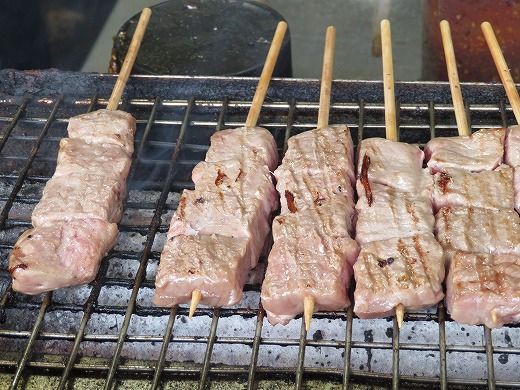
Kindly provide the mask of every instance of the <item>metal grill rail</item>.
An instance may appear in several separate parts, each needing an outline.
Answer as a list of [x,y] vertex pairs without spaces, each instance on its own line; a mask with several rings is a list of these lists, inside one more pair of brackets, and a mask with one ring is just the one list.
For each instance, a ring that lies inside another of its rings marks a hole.
[[[236,127],[244,124],[255,80],[246,79],[173,77],[133,77],[123,107],[137,118],[136,150],[128,187],[136,193],[155,191],[153,200],[127,199],[126,212],[147,212],[150,217],[134,222],[128,217],[120,225],[121,234],[142,236],[142,241],[137,248],[118,245],[103,262],[96,279],[84,292],[84,298],[78,298],[76,289],[65,289],[33,298],[11,292],[7,258],[19,231],[30,226],[30,210],[39,200],[40,194],[30,190],[41,188],[53,173],[59,141],[64,135],[69,116],[103,107],[113,82],[113,77],[58,72],[26,73],[0,70],[0,254],[0,371],[8,375],[11,389],[34,375],[44,374],[56,379],[56,386],[62,390],[81,377],[103,378],[107,389],[130,378],[144,379],[154,390],[175,380],[196,381],[199,389],[205,388],[212,382],[230,378],[252,390],[265,381],[281,379],[302,389],[309,380],[335,384],[346,389],[354,383],[371,383],[394,388],[426,386],[474,388],[520,388],[520,373],[508,373],[504,378],[495,370],[497,356],[520,363],[520,327],[505,326],[507,345],[493,346],[495,331],[482,327],[472,327],[483,343],[447,342],[455,327],[441,302],[435,310],[406,313],[404,327],[424,324],[438,340],[403,338],[394,319],[385,341],[375,341],[365,329],[365,340],[357,340],[352,334],[367,323],[355,318],[352,311],[315,313],[314,330],[331,321],[343,330],[338,337],[322,337],[321,329],[308,336],[302,323],[298,334],[277,335],[266,322],[258,297],[260,286],[257,280],[246,285],[247,302],[232,308],[213,309],[201,307],[196,313],[197,329],[185,320],[188,310],[184,305],[168,309],[154,307],[142,297],[153,288],[154,274],[148,267],[158,263],[161,247],[154,244],[166,231],[176,203],[171,194],[192,186],[190,175],[192,167],[203,158],[212,132],[225,127]],[[457,133],[447,84],[398,83],[400,140],[423,145],[432,137]],[[274,80],[268,94],[273,99],[265,103],[260,121],[275,137],[281,152],[290,136],[314,127],[317,116],[319,85],[316,80]],[[356,141],[373,136],[384,136],[384,112],[381,83],[335,82],[330,123],[347,123]],[[463,86],[473,129],[505,126],[512,121],[512,114],[499,85],[472,84]],[[460,377],[451,372],[450,354],[462,353],[485,361],[485,376],[480,378]],[[418,375],[413,372],[403,373],[402,353],[428,352],[435,357],[436,375]],[[353,367],[353,355],[366,350],[369,364],[372,353],[390,351],[390,370]],[[306,357],[312,349],[343,351],[341,361],[321,366],[312,365]],[[258,364],[274,348],[298,349],[289,365]],[[239,324],[252,324],[247,336],[219,335],[219,323],[230,319]],[[214,363],[227,347],[250,348],[250,353],[240,357],[241,364]],[[172,347],[191,347],[205,350],[196,362],[171,358]],[[163,327],[159,335],[131,330],[132,320],[160,321]],[[116,321],[116,332],[98,332],[89,327],[95,316]],[[135,270],[127,275],[111,275],[109,269],[115,259],[135,265]],[[139,350],[149,348],[155,351],[145,359],[132,359],[127,349],[134,345]],[[120,303],[106,299],[105,293],[118,288],[128,292]],[[55,323],[62,317],[77,319],[68,332]],[[24,316],[26,324],[14,323]]]

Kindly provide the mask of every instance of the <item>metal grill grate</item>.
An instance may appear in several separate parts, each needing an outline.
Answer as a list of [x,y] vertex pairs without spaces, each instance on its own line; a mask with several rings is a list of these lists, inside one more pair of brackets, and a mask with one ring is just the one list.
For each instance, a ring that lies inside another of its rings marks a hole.
[[[332,384],[345,389],[355,383],[368,383],[392,388],[425,386],[474,388],[520,387],[520,326],[509,326],[492,332],[484,327],[458,325],[450,320],[442,303],[430,310],[406,313],[404,327],[399,331],[394,320],[358,320],[351,311],[316,313],[308,335],[299,319],[284,328],[269,326],[259,303],[259,293],[265,258],[250,278],[243,301],[237,307],[217,309],[199,307],[193,320],[187,321],[187,307],[158,308],[151,305],[155,271],[167,228],[181,189],[193,187],[189,176],[194,165],[204,157],[212,133],[219,129],[243,125],[256,80],[249,79],[164,77],[133,77],[123,107],[137,118],[136,148],[119,243],[104,260],[95,281],[89,285],[31,297],[11,292],[6,258],[20,232],[30,226],[30,214],[55,166],[59,140],[65,135],[68,117],[105,106],[114,78],[106,76],[54,72],[26,73],[0,70],[0,254],[0,370],[6,383],[14,388],[42,374],[50,378],[52,385],[63,389],[85,378],[108,388],[136,379],[155,388],[185,382],[200,389],[225,383],[250,389],[272,385],[302,388],[306,386]],[[457,134],[447,84],[398,83],[400,140],[422,145],[432,137]],[[274,80],[269,91],[272,100],[265,102],[259,124],[273,132],[281,152],[290,136],[314,127],[317,119],[319,86],[316,80]],[[384,115],[380,82],[335,82],[330,123],[347,123],[356,141],[373,136],[384,136]],[[513,122],[510,107],[506,105],[500,85],[470,84],[463,86],[473,129],[503,126]]]

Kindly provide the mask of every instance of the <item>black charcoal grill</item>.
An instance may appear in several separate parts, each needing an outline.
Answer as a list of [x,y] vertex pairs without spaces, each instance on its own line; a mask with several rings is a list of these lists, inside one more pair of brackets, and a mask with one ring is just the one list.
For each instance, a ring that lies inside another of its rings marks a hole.
[[[199,307],[193,320],[187,320],[187,306],[164,309],[151,305],[155,272],[168,225],[182,189],[191,187],[190,173],[194,165],[203,158],[214,130],[243,125],[256,84],[256,79],[229,78],[133,76],[130,81],[121,107],[137,117],[136,151],[129,184],[130,190],[118,244],[104,261],[93,284],[32,297],[11,292],[7,258],[20,232],[30,226],[30,212],[39,199],[44,185],[54,171],[59,141],[65,135],[68,117],[105,106],[115,80],[113,76],[52,71],[27,73],[5,70],[0,73],[0,387],[34,386],[52,388],[86,387],[219,388],[311,388],[315,387],[348,388],[365,384],[379,388],[520,388],[520,326],[509,326],[493,331],[485,327],[459,325],[450,320],[442,303],[430,310],[406,313],[404,327],[399,331],[394,319],[358,320],[351,311],[315,313],[310,332],[306,334],[300,318],[283,327],[270,327],[258,302],[265,257],[247,285],[244,299],[237,307],[217,309]],[[423,144],[432,137],[457,134],[448,84],[408,82],[396,84],[401,141]],[[281,152],[289,136],[316,127],[319,87],[318,80],[276,79],[271,84],[259,123],[273,132]],[[356,139],[384,135],[383,87],[380,82],[338,81],[333,84],[331,123],[347,123]],[[463,89],[473,129],[504,126],[515,123],[500,84],[464,84]]]

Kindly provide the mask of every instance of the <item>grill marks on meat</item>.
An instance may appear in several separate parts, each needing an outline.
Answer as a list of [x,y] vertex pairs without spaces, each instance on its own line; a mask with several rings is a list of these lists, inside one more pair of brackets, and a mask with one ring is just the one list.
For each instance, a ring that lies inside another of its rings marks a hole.
[[115,244],[118,231],[116,223],[120,220],[122,213],[122,202],[126,194],[126,178],[130,169],[135,129],[135,120],[130,114],[119,111],[101,110],[71,118],[68,127],[69,138],[61,139],[56,171],[45,187],[42,198],[35,208],[31,218],[34,228],[27,231],[20,236],[9,259],[9,268],[13,278],[13,289],[28,294],[35,294],[60,288],[87,283],[93,280],[98,269],[101,259]]
[[364,188],[365,194],[365,198],[366,196],[368,206],[371,207],[373,202],[373,197],[372,192],[369,181],[368,175],[368,171],[370,164],[370,158],[366,153],[363,158],[362,168],[361,169],[360,180]]
[[262,286],[261,299],[270,323],[286,323],[303,311],[303,304],[305,296],[312,296],[315,302],[315,310],[338,310],[350,305],[346,291],[352,272],[352,265],[359,251],[358,244],[349,237],[353,229],[354,209],[352,184],[354,179],[352,138],[346,125],[304,132],[288,139],[288,148],[281,165],[274,173],[277,179],[277,189],[281,197],[285,197],[280,215],[273,221],[273,235],[274,243],[270,253],[265,278]]
[[159,270],[156,277],[155,304],[166,307],[191,301],[191,291],[200,290],[202,294],[202,303],[214,306],[226,306],[238,303],[242,295],[242,289],[250,269],[255,267],[269,231],[270,214],[278,208],[278,198],[269,169],[274,167],[278,160],[276,145],[272,136],[267,130],[259,128],[242,128],[221,131],[211,136],[211,144],[204,161],[197,164],[192,171],[192,179],[195,184],[195,190],[185,190],[170,225],[167,242],[162,252]]
[[434,175],[434,185],[432,195],[433,202],[436,212],[443,207],[475,207],[493,209],[499,209],[503,208],[510,209],[514,208],[513,169],[505,165],[501,165],[495,170],[475,173],[459,169],[449,169],[444,172],[439,172]]
[[393,315],[396,306],[401,303],[408,309],[417,309],[437,303],[443,297],[442,282],[444,278],[444,266],[442,249],[431,233],[405,238],[394,238],[386,240],[372,242],[362,246],[358,259],[354,266],[354,273],[356,280],[356,289],[354,294],[355,304],[355,313],[361,318],[375,318]]
[[[478,130],[470,137],[439,138],[429,142],[425,150],[430,159],[428,165],[434,174],[433,202],[437,210],[435,230],[440,243],[445,249],[449,262],[446,301],[448,309],[453,319],[459,322],[471,324],[484,324],[493,328],[501,326],[509,322],[520,320],[520,286],[518,277],[520,269],[520,217],[514,210],[514,168],[501,165],[502,161],[510,162],[509,157],[515,155],[516,151],[510,144],[512,129],[499,129]],[[445,186],[442,182],[444,175],[449,175],[451,179]]]
[[370,138],[362,141],[359,147],[358,176],[357,190],[359,198],[356,207],[358,212],[356,228],[356,239],[361,246],[361,251],[354,268],[356,283],[354,312],[362,318],[375,318],[394,314],[395,306],[402,304],[408,309],[431,306],[443,298],[442,283],[444,276],[443,250],[433,237],[434,219],[430,196],[433,182],[429,174],[422,167],[423,154],[418,147],[378,138]]

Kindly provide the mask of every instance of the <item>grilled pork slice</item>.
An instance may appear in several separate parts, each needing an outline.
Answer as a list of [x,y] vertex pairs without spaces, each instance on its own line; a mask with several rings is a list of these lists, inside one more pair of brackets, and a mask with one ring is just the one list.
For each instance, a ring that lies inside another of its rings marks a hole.
[[353,201],[345,197],[336,197],[330,201],[319,206],[292,213],[277,216],[274,220],[272,227],[273,238],[275,241],[281,239],[286,239],[294,237],[305,237],[310,234],[318,236],[333,237],[348,237],[354,232],[355,218],[355,211]]
[[220,162],[225,160],[244,161],[253,161],[267,166],[271,171],[275,169],[278,164],[278,154],[275,140],[269,131],[263,128],[257,127],[252,128],[238,128],[219,131],[211,136],[211,144],[206,155],[205,161],[210,162]]
[[516,211],[520,213],[520,126],[513,126],[508,129],[505,145],[505,154],[504,159],[507,164],[513,167],[514,171],[515,204]]
[[70,221],[54,223],[44,227],[40,226],[27,230],[19,237],[9,258],[9,271],[13,277],[13,290],[28,294],[36,294],[60,288],[87,283],[93,280],[99,268],[101,259],[115,244],[118,232],[116,224],[110,223],[97,219],[78,219]]
[[169,231],[169,236],[188,235],[217,235],[251,240],[249,253],[250,257],[249,264],[251,268],[255,268],[269,230],[269,216],[264,213],[260,200],[255,201],[251,200],[245,201],[240,197],[229,193],[224,195],[219,191],[196,191],[185,190],[182,195],[177,209],[172,219]]
[[282,198],[281,205],[283,214],[293,212],[324,203],[338,195],[354,199],[354,194],[352,186],[355,182],[355,176],[353,168],[353,145],[349,129],[345,126],[334,126],[329,128],[317,129],[299,134],[290,138],[288,142],[288,148],[281,165],[276,169],[274,174],[277,180],[277,189]]
[[408,193],[399,192],[392,188],[377,184],[372,185],[371,202],[367,199],[362,183],[358,182],[357,186],[359,197],[356,207],[357,212],[356,239],[362,246],[370,242],[402,237],[410,237],[418,234],[433,233],[435,219],[432,211],[431,198]]
[[509,165],[515,167],[520,166],[520,126],[512,126],[507,130],[507,134],[505,144],[505,152],[504,161]]
[[436,216],[435,230],[439,241],[446,250],[450,251],[457,250],[466,252],[500,254],[513,254],[520,255],[520,217],[514,210],[504,209],[493,210],[478,208],[454,208],[448,207],[440,209]]
[[44,189],[42,198],[35,208],[32,215],[32,222],[34,226],[45,226],[59,221],[97,218],[109,222],[119,222],[122,215],[122,203],[121,194],[125,192],[125,183],[115,179],[111,179],[101,175],[74,173],[68,175],[53,177],[48,181]]
[[192,179],[195,184],[196,191],[221,191],[224,197],[228,194],[245,199],[254,199],[260,201],[262,209],[267,217],[278,208],[278,195],[272,181],[272,175],[266,166],[257,163],[228,160],[215,163],[201,162],[196,165],[192,172]]
[[178,304],[190,302],[192,293],[195,289],[201,291],[202,297],[201,303],[216,307],[233,305],[239,302],[242,296],[242,291],[250,268],[248,262],[243,259],[250,257],[251,240],[243,237],[232,237],[214,234],[210,235],[184,236],[169,236],[161,256],[159,268],[155,283],[155,292],[153,300],[156,305],[164,307],[170,307]]
[[484,324],[491,328],[501,327],[505,324],[520,321],[520,257],[512,254],[501,254],[497,255],[477,253],[456,252],[452,258],[446,282],[447,287],[446,300],[448,310],[455,321],[468,324]]
[[513,169],[505,165],[501,165],[496,170],[490,171],[484,171],[476,173],[470,172],[460,169],[449,169],[445,171],[434,174],[434,184],[432,196],[434,207],[436,211],[444,207],[474,207],[494,209],[499,209],[503,208],[510,209],[514,208]]
[[354,273],[356,281],[356,289],[354,295],[355,304],[354,311],[360,318],[373,318],[389,316],[395,314],[395,307],[400,304],[404,305],[406,309],[416,309],[430,306],[435,304],[443,298],[442,283],[445,271],[442,247],[437,242],[432,234],[423,234],[405,238],[397,238],[381,241],[376,241],[363,246],[354,267]]
[[63,138],[60,142],[60,147],[57,160],[57,166],[53,177],[75,174],[100,175],[110,179],[115,179],[124,184],[129,172],[131,164],[131,159],[127,152],[119,146],[112,144],[89,144],[79,139]]
[[381,138],[370,138],[362,141],[358,149],[358,154],[357,175],[364,185],[367,192],[370,192],[370,187],[372,183],[381,184],[395,189],[401,192],[408,192],[413,194],[429,196],[429,192],[431,188],[431,176],[422,168],[424,156],[423,152],[416,146],[404,143],[396,142]]
[[492,170],[498,167],[502,163],[504,152],[504,142],[506,133],[506,129],[481,129],[469,136],[445,137],[435,138],[429,141],[425,148],[425,154],[428,166],[433,173],[444,171],[451,168],[462,169],[473,172],[478,172],[486,170]]
[[70,118],[68,126],[68,133],[70,138],[75,139],[80,139],[89,144],[113,144],[122,147],[130,156],[133,152],[134,148],[134,136],[136,128],[136,122],[132,115],[123,111],[117,111],[102,109],[88,113],[80,115]]
[[290,320],[303,311],[304,298],[309,296],[314,298],[316,311],[325,310],[342,310],[350,304],[347,294],[347,289],[352,273],[352,264],[355,260],[359,251],[357,243],[348,237],[332,237],[315,233],[321,228],[316,226],[313,231],[309,231],[307,235],[281,238],[275,241],[269,256],[267,269],[261,292],[262,304],[267,313],[268,321],[272,324],[287,324]]

